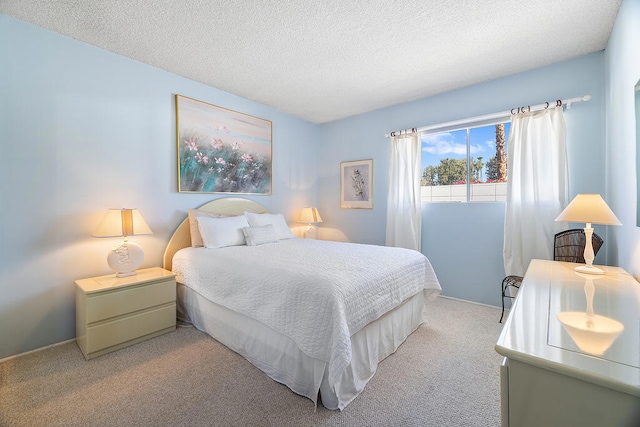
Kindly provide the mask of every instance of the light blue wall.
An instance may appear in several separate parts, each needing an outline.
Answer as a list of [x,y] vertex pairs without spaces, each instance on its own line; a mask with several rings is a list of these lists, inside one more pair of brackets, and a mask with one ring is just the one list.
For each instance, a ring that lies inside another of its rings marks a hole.
[[636,227],[636,203],[637,199],[636,182],[636,156],[637,149],[634,107],[634,87],[640,78],[640,0],[624,0],[617,17],[615,25],[605,51],[605,57],[607,80],[607,136],[607,200],[610,206],[623,225],[619,227],[610,227],[610,235],[617,249],[609,254],[609,260],[611,264],[620,266],[640,278],[640,228]]
[[89,236],[108,207],[138,207],[155,234],[134,238],[145,249],[144,267],[161,265],[162,252],[171,234],[186,214],[187,208],[198,206],[219,195],[177,193],[177,168],[174,94],[179,94],[273,121],[273,195],[252,197],[272,211],[284,213],[293,226],[300,207],[317,203],[317,182],[316,161],[319,133],[318,126],[270,108],[105,51],[0,14],[0,191],[0,358],[20,353],[75,337],[74,279],[110,273],[105,256],[117,239],[96,239]]
[[[565,112],[571,188],[572,196],[580,192],[605,193],[604,53],[600,52],[568,61],[416,101],[321,125],[319,160],[319,203],[324,221],[322,226],[342,230],[351,241],[384,244],[385,232],[389,143],[384,134],[394,130],[423,126],[508,110],[513,107],[536,104],[550,100],[563,99],[590,94],[592,101],[576,104]],[[452,204],[423,204],[423,232],[422,251],[430,259],[441,282],[444,295],[494,305],[500,305],[500,284],[504,274],[502,257],[503,237],[504,203],[456,203]],[[339,206],[339,162],[370,158],[374,159],[374,210],[342,210]],[[596,226],[596,230],[605,240],[605,247],[598,255],[596,262],[604,263],[607,247],[605,229]]]
[[[638,19],[638,2],[624,1],[608,54],[597,53],[539,69],[318,126],[273,109],[87,45],[0,14],[0,170],[0,358],[75,337],[74,279],[109,273],[105,258],[112,241],[88,237],[107,207],[139,207],[155,234],[136,238],[146,251],[145,266],[160,265],[165,243],[188,209],[219,196],[177,193],[174,94],[180,94],[273,121],[274,196],[251,197],[274,211],[283,212],[292,224],[301,206],[314,204],[320,207],[324,230],[342,233],[351,241],[384,244],[389,146],[384,134],[389,131],[471,117],[550,100],[590,94],[593,100],[574,105],[566,114],[572,196],[580,192],[610,193],[615,211],[632,196],[635,216],[635,181],[618,166],[636,155],[628,133],[621,136],[615,131],[605,132],[605,88],[613,93],[610,109],[619,111],[619,96],[640,68],[636,59],[628,59],[639,39],[630,21]],[[442,283],[445,295],[499,306],[499,288],[502,277],[503,203],[423,204],[423,252],[430,258]],[[374,159],[374,210],[343,210],[339,208],[340,161]],[[595,261],[614,263],[621,256],[621,265],[639,259],[637,228],[618,228],[614,239],[621,241],[620,256],[607,228],[595,228],[605,239],[605,246]],[[626,130],[627,115],[607,118]],[[616,150],[605,149],[605,138]],[[605,79],[605,57],[610,77]]]

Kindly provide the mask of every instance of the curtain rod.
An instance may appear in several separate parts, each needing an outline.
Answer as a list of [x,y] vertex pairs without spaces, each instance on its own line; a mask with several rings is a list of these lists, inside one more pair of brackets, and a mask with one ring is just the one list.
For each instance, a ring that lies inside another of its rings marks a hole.
[[591,97],[589,94],[584,96],[542,103],[532,106],[520,107],[516,107],[506,111],[454,121],[417,128],[413,128],[395,131],[385,134],[385,137],[389,137],[400,136],[404,134],[417,133],[460,126],[472,123],[481,122],[500,119],[504,119],[510,116],[526,112],[537,111],[546,109],[552,106],[560,107],[566,105],[567,110],[571,108],[572,103],[576,102],[589,101]]

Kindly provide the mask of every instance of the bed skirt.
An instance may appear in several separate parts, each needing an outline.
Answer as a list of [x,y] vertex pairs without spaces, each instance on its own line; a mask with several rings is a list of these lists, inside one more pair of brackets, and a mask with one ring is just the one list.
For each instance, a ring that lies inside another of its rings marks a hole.
[[304,354],[292,339],[255,320],[210,301],[188,287],[178,283],[177,291],[178,295],[178,319],[192,324],[224,345],[239,354],[276,381],[286,385],[294,392],[310,399],[316,404],[319,395],[323,406],[329,409],[344,409],[362,390],[375,373],[379,362],[397,350],[400,345],[424,321],[425,292],[420,292],[406,300],[399,306],[369,324],[351,336],[352,359],[350,363],[333,385],[328,382],[328,363]]

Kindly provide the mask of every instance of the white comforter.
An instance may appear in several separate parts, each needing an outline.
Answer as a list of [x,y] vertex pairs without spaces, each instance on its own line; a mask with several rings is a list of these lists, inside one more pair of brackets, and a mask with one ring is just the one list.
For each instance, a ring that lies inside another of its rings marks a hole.
[[214,302],[254,319],[291,338],[306,355],[329,363],[329,383],[334,383],[351,360],[351,335],[418,292],[424,292],[429,300],[440,294],[441,288],[430,263],[423,254],[411,250],[370,245],[322,241],[295,238],[257,246],[238,246],[214,249],[198,248],[186,248],[177,252],[173,260],[173,269],[177,276],[177,280]]

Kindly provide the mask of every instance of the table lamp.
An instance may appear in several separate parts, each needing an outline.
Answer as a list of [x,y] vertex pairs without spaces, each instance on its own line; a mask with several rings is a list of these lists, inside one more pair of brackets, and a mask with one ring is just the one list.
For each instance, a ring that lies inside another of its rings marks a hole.
[[305,228],[304,237],[306,238],[310,238],[313,230],[315,239],[315,228],[313,224],[322,222],[322,219],[316,207],[304,207],[301,212],[297,222],[300,223],[306,223],[307,227]]
[[586,265],[574,268],[577,272],[591,274],[604,274],[603,270],[593,266],[593,261],[595,257],[592,244],[593,229],[590,224],[617,225],[621,225],[621,223],[599,194],[578,194],[556,219],[556,221],[577,222],[583,222],[587,224],[584,229],[585,235],[585,242],[584,257]]
[[107,213],[92,234],[95,237],[113,237],[124,236],[124,240],[112,248],[108,255],[107,261],[110,268],[115,271],[117,277],[123,277],[135,275],[138,267],[142,264],[144,257],[144,253],[142,248],[138,244],[128,241],[127,237],[133,235],[139,235],[152,234],[152,232],[140,213],[137,209],[124,209],[109,209]]

